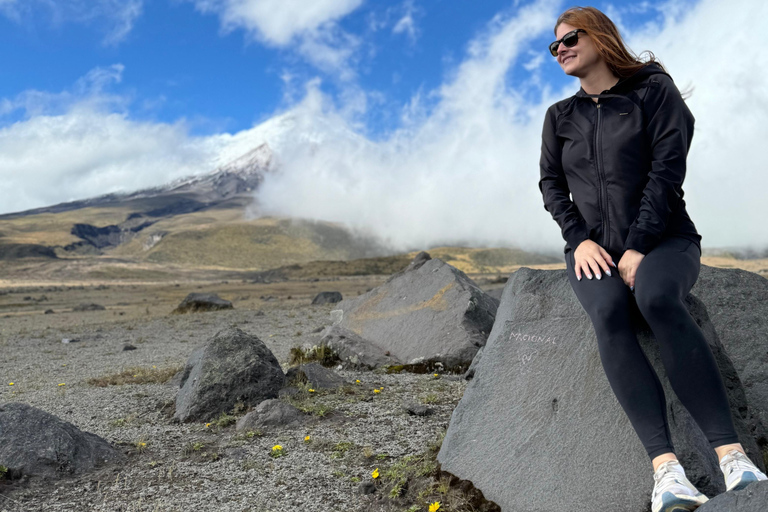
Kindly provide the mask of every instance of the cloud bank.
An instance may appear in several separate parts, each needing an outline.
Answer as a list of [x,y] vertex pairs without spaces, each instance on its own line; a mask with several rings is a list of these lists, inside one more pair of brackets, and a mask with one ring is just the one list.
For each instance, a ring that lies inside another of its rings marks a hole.
[[[578,81],[562,90],[552,90],[542,78],[541,66],[558,66],[553,60],[542,61],[537,55],[545,49],[530,44],[542,35],[551,36],[554,21],[563,7],[560,2],[539,1],[495,17],[468,46],[465,59],[440,87],[423,95],[437,100],[432,108],[422,105],[422,96],[416,96],[402,109],[403,126],[384,141],[359,143],[348,137],[331,138],[315,146],[299,139],[282,143],[283,173],[269,177],[258,194],[262,213],[337,221],[378,235],[397,249],[411,249],[451,243],[515,247],[561,252],[564,244],[557,225],[544,209],[537,185],[541,127],[547,106],[578,91]],[[761,221],[768,181],[763,165],[762,134],[768,108],[768,69],[745,50],[747,34],[759,33],[759,23],[768,13],[768,4],[753,2],[749,8],[735,10],[728,3],[704,0],[692,6],[677,1],[657,6],[660,21],[623,34],[628,44],[637,53],[649,48],[662,60],[680,89],[695,86],[688,103],[697,120],[685,186],[687,207],[703,238],[704,247],[750,246],[760,248],[768,247],[768,232]],[[315,89],[292,113],[312,119],[344,121],[332,100]],[[690,35],[704,33],[712,43],[692,52]],[[619,21],[623,11],[611,12]]]

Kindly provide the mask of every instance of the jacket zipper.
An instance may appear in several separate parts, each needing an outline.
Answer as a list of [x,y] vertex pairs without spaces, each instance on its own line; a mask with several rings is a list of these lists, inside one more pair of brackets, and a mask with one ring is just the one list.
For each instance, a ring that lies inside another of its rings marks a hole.
[[599,204],[601,219],[603,227],[602,247],[607,249],[608,243],[610,239],[610,228],[608,220],[607,203],[607,187],[605,177],[602,171],[601,158],[602,157],[600,130],[601,126],[601,105],[598,100],[596,104],[597,115],[597,119],[595,131],[595,161],[599,182]]

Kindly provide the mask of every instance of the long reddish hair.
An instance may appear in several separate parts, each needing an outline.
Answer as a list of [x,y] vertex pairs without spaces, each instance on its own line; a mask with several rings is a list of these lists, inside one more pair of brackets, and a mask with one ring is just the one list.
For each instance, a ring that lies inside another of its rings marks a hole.
[[556,35],[558,25],[564,23],[585,30],[592,40],[598,53],[605,61],[612,72],[620,78],[630,76],[643,67],[652,62],[657,63],[666,73],[667,71],[651,51],[641,52],[648,54],[648,58],[642,61],[626,46],[618,30],[612,21],[601,11],[593,7],[571,7],[558,17],[554,30]]

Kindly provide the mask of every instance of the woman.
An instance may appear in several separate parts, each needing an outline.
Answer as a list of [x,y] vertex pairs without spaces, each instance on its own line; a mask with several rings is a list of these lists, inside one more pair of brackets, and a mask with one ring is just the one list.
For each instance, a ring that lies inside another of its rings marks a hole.
[[752,482],[767,478],[746,456],[735,431],[723,382],[714,358],[701,331],[683,302],[696,280],[700,269],[701,238],[687,213],[682,190],[687,154],[693,135],[694,118],[669,75],[649,51],[648,62],[641,62],[626,48],[613,22],[596,8],[571,8],[558,17],[550,50],[566,74],[580,78],[581,88],[575,95],[552,105],[547,111],[543,132],[539,185],[546,207],[562,230],[569,281],[595,328],[603,368],[614,392],[652,461],[655,484],[651,498],[653,512],[694,509],[708,500],[688,480],[674,453],[667,422],[665,397],[660,381],[638,344],[631,322],[631,309],[637,307],[654,333],[673,389],[707,437],[719,459],[728,490],[740,489]]

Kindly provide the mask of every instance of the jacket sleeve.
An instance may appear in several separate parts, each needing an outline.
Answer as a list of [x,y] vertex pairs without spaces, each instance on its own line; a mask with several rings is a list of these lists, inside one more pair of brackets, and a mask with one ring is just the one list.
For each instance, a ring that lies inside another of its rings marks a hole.
[[544,207],[549,212],[560,227],[564,239],[574,251],[580,243],[588,238],[588,231],[585,223],[578,209],[570,197],[570,192],[561,163],[561,154],[562,150],[556,136],[555,127],[555,112],[551,106],[546,113],[542,134],[542,142],[540,162],[540,174],[539,187],[543,197]]
[[638,214],[630,228],[624,246],[624,250],[633,249],[645,255],[659,243],[668,223],[671,213],[677,210],[682,196],[681,189],[686,173],[686,159],[693,135],[695,119],[670,77],[666,75],[658,75],[652,78],[652,85],[646,97],[644,107],[647,133],[651,144],[652,160],[648,181],[644,189]]

